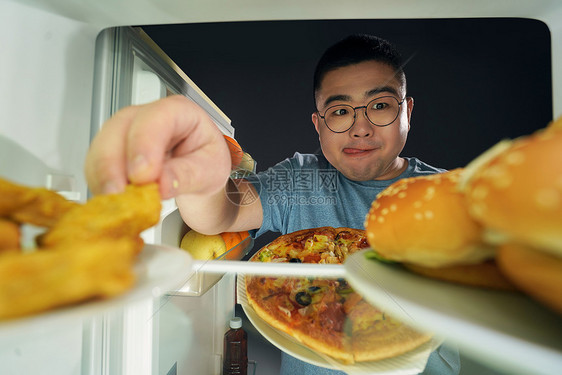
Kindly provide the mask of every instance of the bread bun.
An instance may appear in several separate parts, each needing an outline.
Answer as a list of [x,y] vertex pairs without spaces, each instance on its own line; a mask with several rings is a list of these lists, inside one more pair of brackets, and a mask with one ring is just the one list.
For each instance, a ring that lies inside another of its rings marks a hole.
[[543,249],[562,256],[562,117],[545,128],[528,136],[516,139],[511,142],[504,142],[483,155],[467,166],[462,185],[471,215],[496,236],[487,236],[491,239],[495,238],[496,242],[516,242]]
[[465,265],[458,265],[435,268],[426,267],[413,264],[405,263],[402,265],[407,269],[415,273],[428,277],[454,283],[471,286],[489,289],[509,291],[516,291],[517,289],[511,281],[505,277],[497,265],[495,260],[491,259],[481,263]]
[[517,286],[528,295],[548,306],[562,315],[562,257],[521,245],[511,243],[499,246],[496,260],[501,271]]
[[368,242],[375,251],[385,258],[395,261],[412,263],[427,267],[440,267],[461,264],[475,264],[494,256],[495,248],[482,242],[483,227],[473,219],[468,213],[463,195],[458,191],[457,186],[462,169],[456,169],[445,173],[407,178],[395,182],[377,196],[366,217],[365,224]]

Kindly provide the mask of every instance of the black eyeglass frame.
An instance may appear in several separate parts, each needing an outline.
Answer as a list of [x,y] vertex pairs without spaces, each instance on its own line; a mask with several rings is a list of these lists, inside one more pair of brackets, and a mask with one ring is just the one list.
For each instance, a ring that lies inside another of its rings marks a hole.
[[[317,109],[318,116],[323,119],[326,126],[331,132],[340,134],[349,131],[354,125],[356,120],[357,114],[357,109],[367,108],[373,102],[387,97],[392,98],[398,102],[398,110],[394,119],[388,123],[383,125],[375,124],[369,117],[366,111],[364,112],[367,119],[372,125],[379,127],[385,127],[390,125],[395,122],[398,117],[400,113],[401,106],[408,97],[407,95],[400,101],[395,97],[391,95],[386,95],[375,98],[367,103],[366,105],[354,107],[350,105],[346,104],[339,104],[328,107],[324,112],[324,115],[321,115]],[[353,121],[350,126],[346,129],[342,131],[334,131],[329,127],[325,118],[326,113],[331,109],[339,106],[346,106],[353,109],[354,116]]]

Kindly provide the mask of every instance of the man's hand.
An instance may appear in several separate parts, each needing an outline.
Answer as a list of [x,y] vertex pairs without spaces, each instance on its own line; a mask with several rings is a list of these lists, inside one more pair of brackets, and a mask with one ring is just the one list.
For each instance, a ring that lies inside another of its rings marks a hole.
[[163,200],[183,194],[192,196],[203,195],[214,195],[224,189],[230,173],[231,163],[229,150],[221,132],[201,108],[183,96],[173,96],[148,104],[122,109],[106,122],[92,143],[86,158],[85,169],[86,177],[90,188],[95,195],[101,193],[122,192],[127,183],[140,184],[151,182],[158,182]]

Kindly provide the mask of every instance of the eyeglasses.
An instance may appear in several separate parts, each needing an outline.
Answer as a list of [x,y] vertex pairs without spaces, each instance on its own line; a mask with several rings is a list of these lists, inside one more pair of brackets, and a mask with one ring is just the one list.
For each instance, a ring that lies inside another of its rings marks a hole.
[[355,107],[345,104],[340,104],[329,107],[324,111],[324,115],[319,115],[324,121],[328,129],[335,133],[343,133],[349,130],[354,125],[356,118],[356,110],[365,108],[365,115],[371,124],[380,127],[388,126],[394,122],[398,116],[402,104],[406,98],[401,101],[392,96],[385,96],[375,98],[366,105]]

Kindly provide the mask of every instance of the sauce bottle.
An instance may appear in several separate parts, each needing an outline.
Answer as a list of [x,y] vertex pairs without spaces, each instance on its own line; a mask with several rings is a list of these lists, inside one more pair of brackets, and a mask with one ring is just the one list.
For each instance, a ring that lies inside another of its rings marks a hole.
[[235,317],[230,320],[230,329],[224,334],[224,344],[223,351],[224,355],[223,364],[223,370],[222,375],[247,375],[248,360],[247,353],[247,333],[242,328],[242,319],[239,317]]

